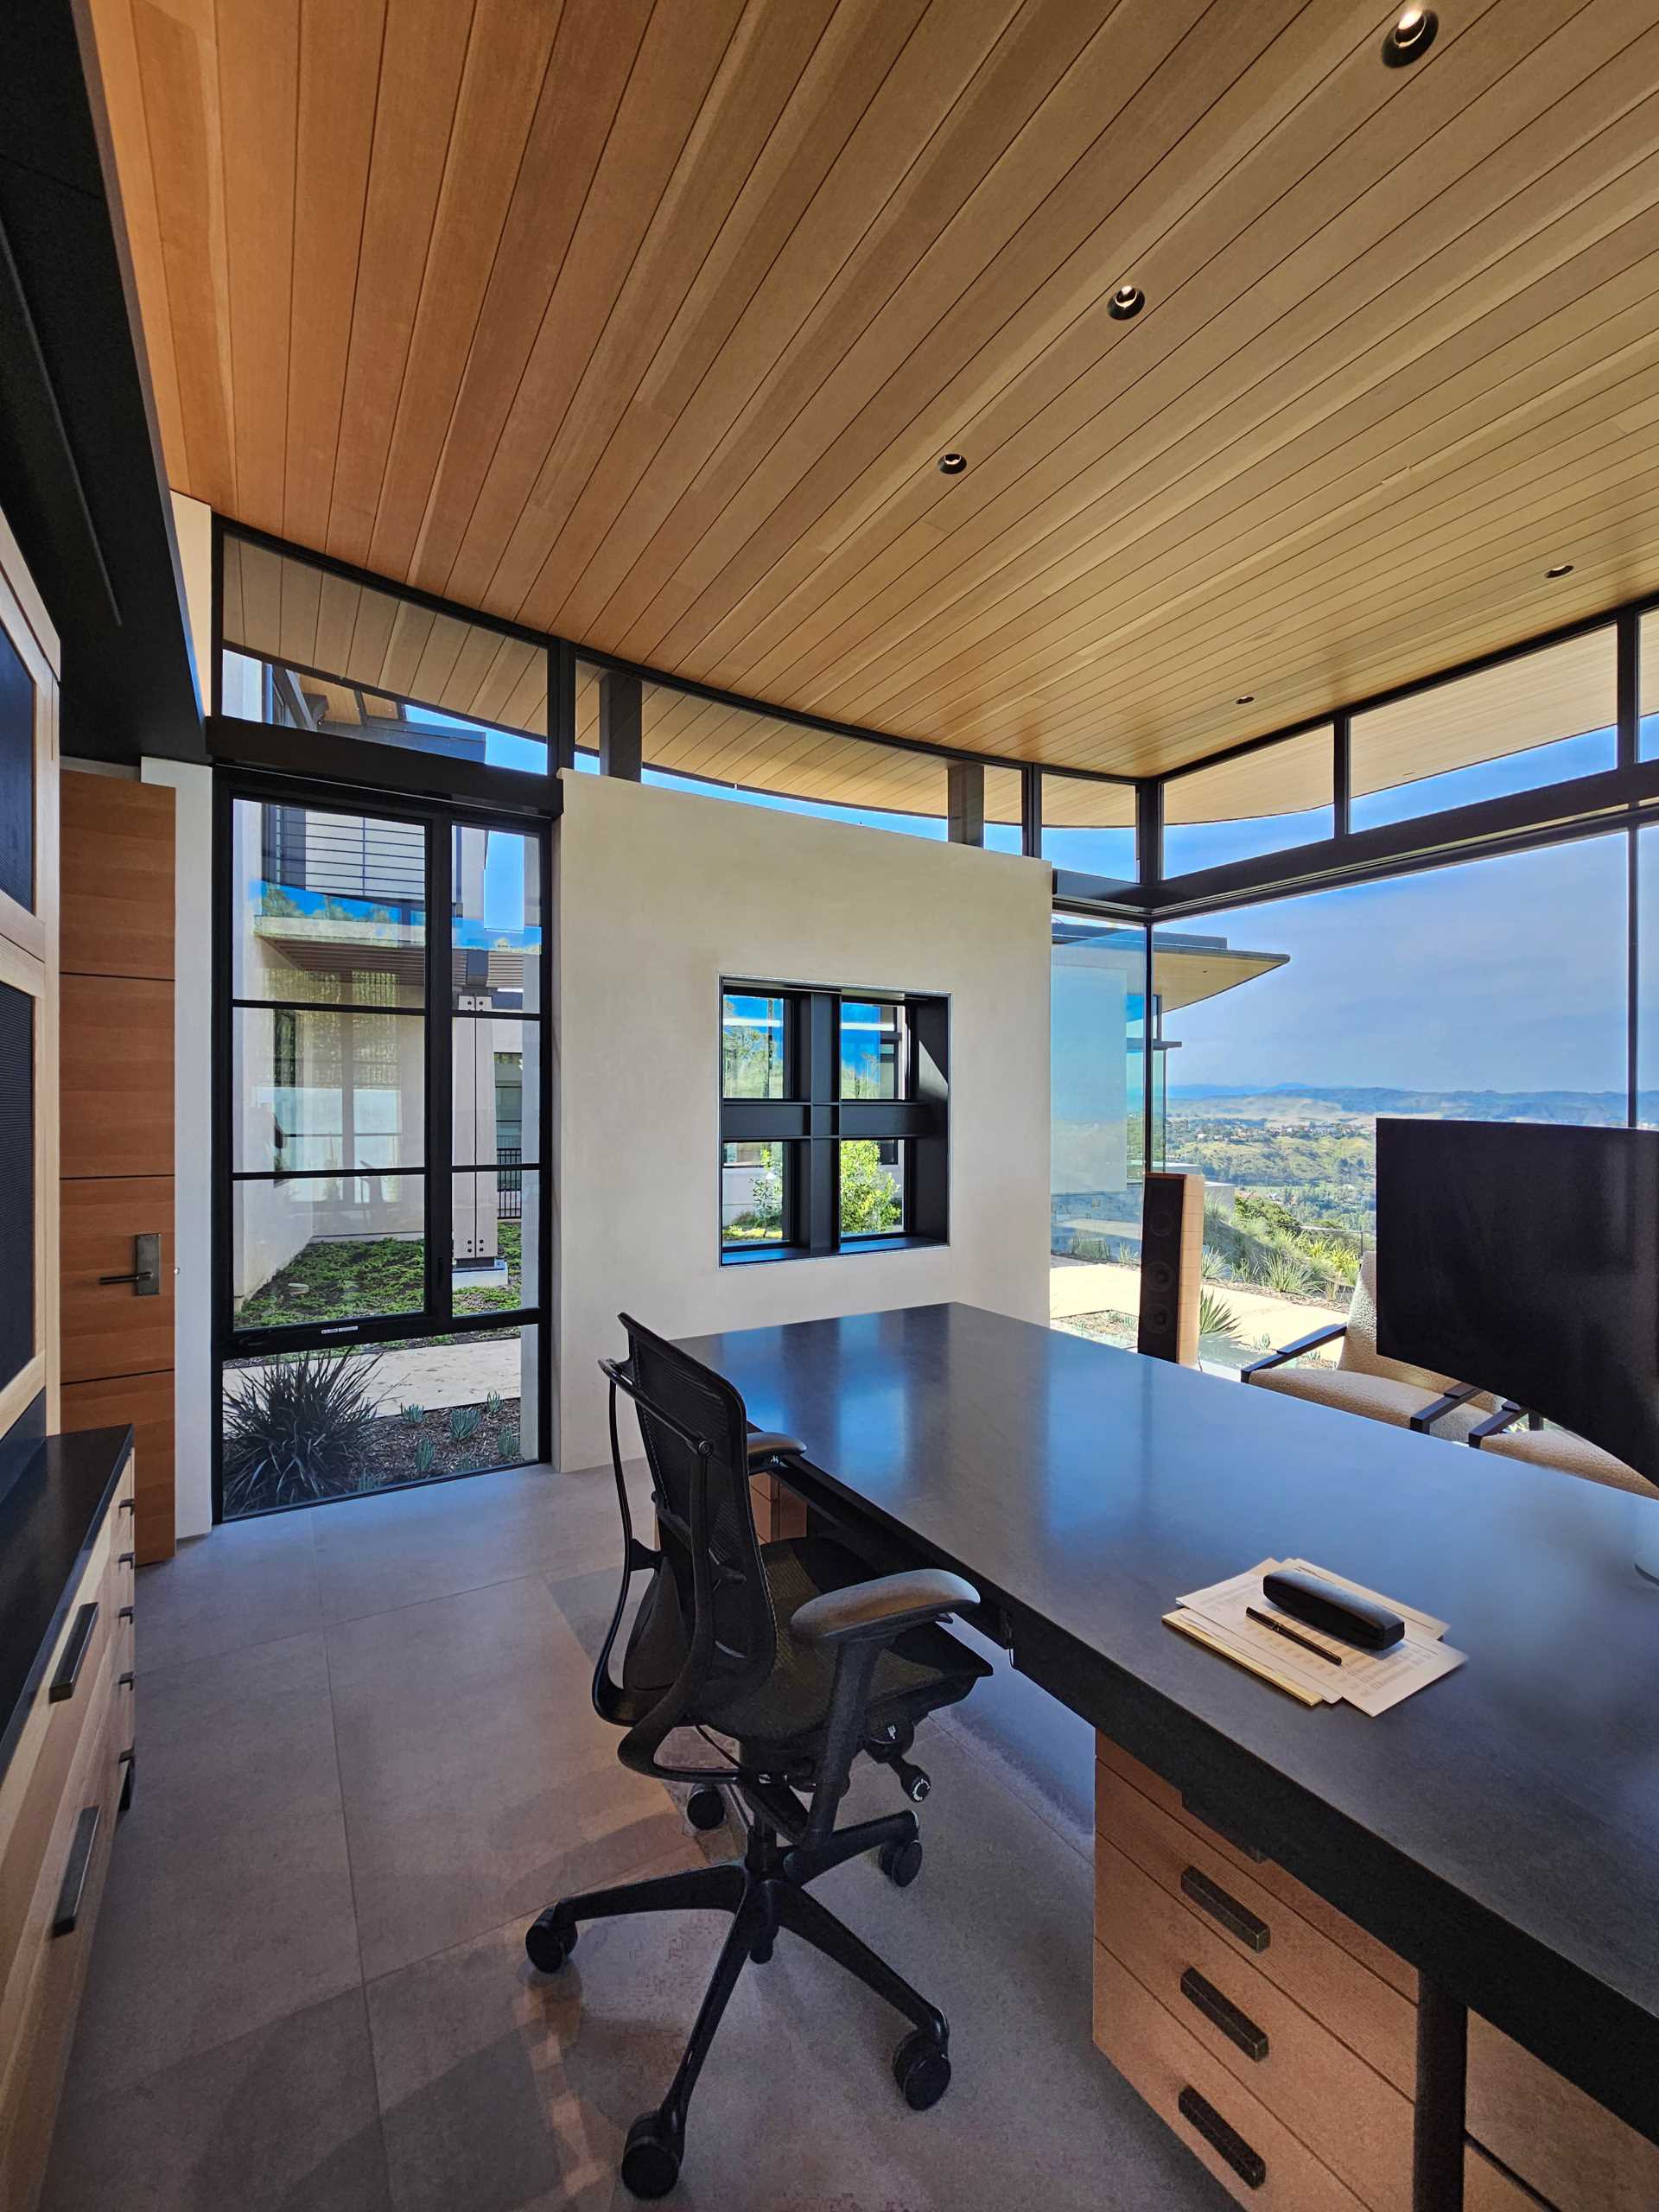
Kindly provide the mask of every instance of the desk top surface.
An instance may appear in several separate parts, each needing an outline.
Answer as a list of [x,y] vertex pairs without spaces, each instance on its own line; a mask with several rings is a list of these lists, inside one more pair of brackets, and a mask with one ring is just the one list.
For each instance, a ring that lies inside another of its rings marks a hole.
[[[1314,1820],[1303,1864],[1338,1860],[1344,1839],[1382,1845],[1359,1876],[1313,1885],[1420,1965],[1439,1966],[1443,1942],[1467,1999],[1518,2034],[1521,2012],[1545,1999],[1568,2019],[1522,2037],[1656,2137],[1659,2131],[1659,1591],[1632,1567],[1638,1541],[1659,1551],[1659,1498],[1643,1499],[963,1306],[937,1306],[703,1337],[684,1347],[738,1385],[753,1422],[797,1435],[829,1487],[931,1556],[956,1566],[1008,1609],[1019,1664],[1021,1619],[1058,1632],[1048,1687],[1076,1661],[1078,1710],[1103,1723],[1119,1696],[1154,1766],[1159,1727],[1167,1727],[1177,1782],[1213,1752],[1225,1780],[1262,1784],[1270,1828],[1256,1840],[1301,1872],[1271,1824],[1289,1806]],[[1179,1596],[1273,1555],[1295,1554],[1445,1618],[1467,1665],[1378,1719],[1342,1705],[1309,1710],[1165,1627],[1160,1618]],[[1639,2044],[1651,2086],[1610,2052],[1569,2065],[1561,2036]],[[1404,1877],[1392,1921],[1357,1907]]]

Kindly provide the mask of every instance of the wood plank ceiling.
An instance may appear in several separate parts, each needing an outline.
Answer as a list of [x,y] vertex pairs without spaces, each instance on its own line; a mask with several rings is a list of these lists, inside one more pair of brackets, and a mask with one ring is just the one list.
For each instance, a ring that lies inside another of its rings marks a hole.
[[[1059,765],[1147,773],[1659,586],[1659,26],[1651,0],[1445,0],[1436,43],[1414,67],[1384,68],[1380,41],[1395,10],[1360,0],[92,0],[167,467],[175,486],[249,524],[458,601],[702,681],[887,731]],[[1147,302],[1132,321],[1107,313],[1126,278]]]

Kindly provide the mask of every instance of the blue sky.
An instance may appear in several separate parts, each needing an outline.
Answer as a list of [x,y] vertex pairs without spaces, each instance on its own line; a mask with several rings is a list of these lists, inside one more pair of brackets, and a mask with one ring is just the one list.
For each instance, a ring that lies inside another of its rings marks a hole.
[[[1622,1090],[1625,1084],[1626,843],[1619,834],[1528,853],[1485,859],[1382,883],[1323,893],[1183,921],[1170,933],[1219,935],[1236,949],[1288,953],[1287,965],[1168,1017],[1166,1033],[1181,1042],[1167,1061],[1170,1086],[1214,1083],[1254,1089],[1287,1083],[1448,1089]],[[1659,847],[1649,851],[1644,835],[1644,882],[1659,872]],[[1659,921],[1659,891],[1644,892],[1643,907]]]

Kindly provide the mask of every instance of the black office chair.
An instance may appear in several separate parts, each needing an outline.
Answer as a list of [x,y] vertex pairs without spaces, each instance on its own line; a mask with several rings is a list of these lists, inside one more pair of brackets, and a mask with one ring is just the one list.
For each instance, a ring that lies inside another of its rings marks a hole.
[[[630,1349],[626,1364],[601,1362],[611,1382],[611,1440],[626,1550],[620,1594],[594,1675],[594,1701],[602,1718],[626,1730],[618,1757],[635,1771],[697,1784],[688,1808],[696,1825],[712,1827],[724,1817],[723,1788],[734,1788],[747,1817],[744,1858],[562,1899],[544,1910],[525,1934],[531,1964],[551,1974],[569,1959],[582,1920],[681,1909],[721,1909],[734,1916],[678,2069],[662,2103],[631,2126],[620,2168],[623,2183],[638,2197],[660,2198],[679,2177],[689,2099],[745,1961],[767,1961],[779,1929],[795,1933],[856,1975],[914,2024],[892,2061],[899,2089],[918,2111],[937,2103],[950,2082],[946,2019],[806,1890],[815,1878],[858,1854],[879,1849],[883,1872],[901,1888],[913,1880],[922,1860],[915,1815],[908,1810],[836,1830],[836,1810],[860,1751],[893,1768],[912,1801],[926,1796],[928,1777],[905,1758],[922,1715],[962,1699],[990,1669],[937,1624],[979,1598],[960,1576],[931,1570],[867,1580],[856,1557],[821,1535],[760,1545],[748,1491],[751,1472],[781,1464],[803,1448],[789,1437],[751,1432],[740,1395],[723,1379],[623,1314]],[[617,1429],[617,1390],[635,1402],[651,1474],[661,1550],[652,1550],[633,1535]],[[655,1755],[670,1732],[683,1726],[715,1732],[738,1744],[735,1759],[714,1769],[664,1766]],[[652,1574],[623,1656],[621,1684],[612,1681],[609,1662],[635,1573]]]

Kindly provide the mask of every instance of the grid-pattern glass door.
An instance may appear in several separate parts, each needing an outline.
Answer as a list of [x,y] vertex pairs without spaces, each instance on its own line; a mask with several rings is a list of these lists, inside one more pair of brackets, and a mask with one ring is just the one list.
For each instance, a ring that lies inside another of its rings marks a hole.
[[544,1450],[543,1210],[543,844],[539,831],[431,812],[356,814],[340,804],[248,795],[231,798],[226,819],[229,880],[220,1113],[221,1498],[227,1517],[531,1459]]

